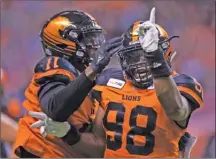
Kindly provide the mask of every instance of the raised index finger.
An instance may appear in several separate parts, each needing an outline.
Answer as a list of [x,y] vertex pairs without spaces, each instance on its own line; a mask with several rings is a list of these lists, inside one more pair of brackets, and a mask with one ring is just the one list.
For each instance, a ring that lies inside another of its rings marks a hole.
[[155,14],[156,10],[154,6],[151,10],[150,15],[150,17],[149,21],[154,24],[155,24]]

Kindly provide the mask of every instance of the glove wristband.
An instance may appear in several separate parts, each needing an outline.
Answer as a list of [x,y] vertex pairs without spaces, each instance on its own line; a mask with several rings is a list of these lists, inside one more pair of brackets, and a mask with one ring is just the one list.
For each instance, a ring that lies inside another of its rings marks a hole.
[[93,71],[98,74],[102,72],[106,66],[102,65],[99,63],[94,66],[92,66]]
[[81,138],[80,134],[76,128],[71,125],[71,127],[67,134],[63,137],[61,137],[62,140],[69,145],[74,145],[79,142]]
[[151,71],[153,78],[154,78],[157,79],[155,78],[165,77],[169,77],[171,74],[171,70],[167,62],[165,61],[164,60],[160,66],[155,68],[156,67],[151,67]]
[[150,53],[146,53],[145,56],[148,63],[150,67],[153,78],[168,77],[171,75],[171,69],[164,57],[162,52],[160,50],[156,50],[156,51]]

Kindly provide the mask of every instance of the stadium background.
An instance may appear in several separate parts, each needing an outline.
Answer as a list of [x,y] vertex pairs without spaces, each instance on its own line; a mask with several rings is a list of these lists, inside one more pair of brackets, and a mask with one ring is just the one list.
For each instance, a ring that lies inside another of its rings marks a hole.
[[[31,79],[34,66],[44,55],[40,45],[39,33],[42,26],[46,20],[54,14],[63,10],[74,9],[82,10],[88,12],[94,16],[102,27],[106,30],[108,38],[120,35],[131,23],[137,20],[147,20],[150,10],[154,5],[156,8],[156,22],[162,25],[168,31],[169,35],[180,35],[180,39],[173,40],[174,46],[178,53],[174,61],[173,67],[179,72],[188,74],[195,77],[203,85],[204,91],[204,104],[203,108],[194,113],[190,122],[189,131],[198,137],[198,141],[192,153],[192,157],[211,157],[216,150],[208,144],[215,145],[215,69],[215,2],[213,1],[162,1],[73,1],[37,1],[1,1],[1,67],[5,70],[6,80],[4,86],[6,99],[4,101],[10,115],[17,120],[26,112],[22,108],[22,102],[24,99],[24,91]],[[117,58],[113,58],[111,65],[113,67],[119,67],[117,63]],[[9,152],[11,148],[7,148]]]

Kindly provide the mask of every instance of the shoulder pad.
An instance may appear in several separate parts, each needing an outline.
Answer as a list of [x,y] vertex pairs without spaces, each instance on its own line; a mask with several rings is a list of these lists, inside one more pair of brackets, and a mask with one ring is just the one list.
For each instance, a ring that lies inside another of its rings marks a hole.
[[201,104],[202,106],[203,100],[203,90],[201,84],[194,78],[190,76],[184,74],[180,74],[174,77],[173,78],[175,82],[178,87],[178,88],[183,96],[187,98],[193,105],[196,108],[200,107]]
[[68,61],[63,58],[59,57],[51,56],[49,56],[42,59],[42,60],[38,62],[34,70],[35,73],[39,73],[46,72],[50,70],[59,69],[63,69],[68,71],[72,73],[76,76],[78,76],[78,73],[74,66]]
[[178,74],[172,78],[174,79],[174,80],[176,84],[180,84],[180,85],[184,83],[194,83],[193,77],[187,76],[189,75],[182,74]]
[[[122,87],[124,85],[125,81],[124,77],[123,72],[121,69],[115,68],[110,68],[105,70],[97,77],[96,82],[97,85],[109,86],[113,87],[117,88],[120,87],[118,88]],[[115,82],[119,83],[119,87],[118,84],[117,83],[116,87],[113,84],[112,86],[112,81]]]
[[43,83],[51,80],[52,81],[61,81],[61,79],[64,83],[68,83],[71,80],[78,76],[78,73],[74,66],[68,61],[63,58],[59,57],[51,56],[49,56],[42,59],[42,60],[38,62],[34,70],[35,74],[34,73],[34,78],[36,82],[36,83],[41,84]]

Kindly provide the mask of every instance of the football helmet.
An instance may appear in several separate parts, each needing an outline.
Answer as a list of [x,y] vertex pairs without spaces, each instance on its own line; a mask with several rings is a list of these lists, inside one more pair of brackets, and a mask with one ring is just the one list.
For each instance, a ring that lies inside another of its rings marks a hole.
[[50,18],[43,27],[40,34],[42,44],[44,52],[48,56],[52,55],[67,58],[78,70],[83,71],[87,65],[88,66],[91,61],[96,61],[97,55],[94,54],[96,49],[98,49],[105,41],[105,33],[101,26],[98,25],[94,17],[87,13],[81,11],[75,10],[70,11],[64,11],[57,14]]
[[[144,56],[143,50],[140,44],[138,35],[139,31],[139,29],[138,25],[143,23],[143,21],[137,21],[130,26],[122,36],[124,37],[123,46],[125,47],[118,53],[120,60],[120,62],[121,66],[125,73],[127,78],[131,80],[136,87],[145,89],[153,84],[153,78],[151,74],[150,68]],[[176,53],[172,51],[172,47],[170,41],[173,38],[178,36],[174,36],[170,38],[169,37],[166,31],[159,25],[157,25],[157,29],[158,29],[160,35],[159,40],[159,49],[163,52],[164,56],[170,66],[171,62]]]

